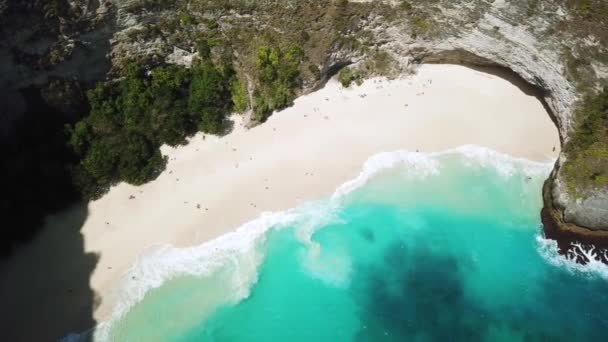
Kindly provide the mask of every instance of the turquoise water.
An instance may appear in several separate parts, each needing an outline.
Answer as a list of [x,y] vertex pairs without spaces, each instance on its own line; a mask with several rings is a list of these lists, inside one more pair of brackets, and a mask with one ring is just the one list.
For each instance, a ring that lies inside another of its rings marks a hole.
[[265,219],[250,227],[246,227],[229,239],[195,249],[165,252],[149,258],[151,266],[138,271],[143,278],[164,267],[175,272],[171,279],[150,290],[134,304],[125,308],[121,318],[107,324],[96,338],[114,341],[525,341],[608,341],[608,281],[599,273],[569,264],[555,255],[550,244],[541,238],[539,212],[542,205],[541,188],[551,165],[509,160],[486,151],[482,154],[454,153],[418,157],[414,154],[400,155],[400,162],[377,165],[377,160],[366,166],[367,173],[343,189],[355,189]]

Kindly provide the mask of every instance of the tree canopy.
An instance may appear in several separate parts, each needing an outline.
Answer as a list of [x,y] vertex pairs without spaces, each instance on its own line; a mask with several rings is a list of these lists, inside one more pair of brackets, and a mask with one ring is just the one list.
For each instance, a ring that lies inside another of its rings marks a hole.
[[266,120],[272,111],[284,108],[292,102],[295,96],[295,91],[298,87],[300,82],[300,76],[299,67],[304,55],[302,50],[299,46],[293,45],[284,49],[277,47],[262,46],[258,48],[256,64],[258,75],[259,86],[254,95],[254,110],[257,120],[262,122]]
[[80,160],[74,168],[74,179],[85,198],[97,198],[107,191],[112,184],[122,181],[138,185],[156,178],[164,168],[166,161],[158,150],[163,143],[173,146],[185,143],[187,138],[200,130],[207,133],[218,134],[222,131],[227,114],[232,110],[232,73],[217,67],[210,61],[206,60],[193,65],[190,69],[180,66],[157,67],[148,72],[133,63],[124,68],[123,77],[115,81],[101,82],[87,93],[91,109],[90,114],[82,120],[68,127],[69,144]]

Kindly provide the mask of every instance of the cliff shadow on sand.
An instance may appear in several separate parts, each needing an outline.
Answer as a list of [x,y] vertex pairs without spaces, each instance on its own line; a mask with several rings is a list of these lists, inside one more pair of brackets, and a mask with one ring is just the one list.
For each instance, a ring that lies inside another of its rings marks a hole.
[[[0,115],[5,118],[14,115],[14,119],[6,122],[0,140],[3,150],[3,157],[0,163],[0,186],[2,193],[0,204],[2,239],[0,243],[0,300],[3,304],[0,313],[0,330],[5,341],[55,341],[71,332],[80,332],[94,326],[93,312],[96,300],[89,283],[89,278],[97,263],[97,255],[85,252],[83,236],[80,231],[88,215],[87,205],[77,200],[79,196],[74,187],[69,166],[72,158],[63,137],[64,125],[72,121],[77,113],[85,110],[78,96],[70,96],[65,111],[52,107],[45,98],[45,88],[29,87],[15,92],[0,102]],[[74,83],[60,83],[60,90],[74,88]],[[11,105],[11,101],[23,103],[21,110]]]
[[44,229],[28,243],[23,245],[12,254],[0,263],[0,300],[3,304],[0,316],[0,330],[5,341],[55,341],[71,333],[82,332],[96,325],[93,314],[98,301],[89,284],[90,276],[97,263],[98,255],[85,252],[83,236],[80,230],[86,220],[88,213],[86,204],[79,203],[62,212],[48,217]]

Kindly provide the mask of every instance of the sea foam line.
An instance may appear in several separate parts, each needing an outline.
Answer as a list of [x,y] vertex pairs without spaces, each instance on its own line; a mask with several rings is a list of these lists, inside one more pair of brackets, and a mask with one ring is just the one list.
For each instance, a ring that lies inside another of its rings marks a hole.
[[[548,175],[555,161],[536,162],[503,154],[484,147],[473,145],[467,145],[441,152],[426,153],[406,151],[383,152],[372,156],[364,163],[361,173],[354,179],[344,183],[336,189],[329,201],[312,202],[299,207],[280,212],[264,212],[257,218],[241,226],[236,230],[194,247],[179,248],[168,245],[159,247],[139,256],[133,265],[125,274],[119,285],[120,295],[110,319],[100,323],[92,330],[80,335],[70,334],[61,340],[65,342],[78,341],[93,333],[95,341],[108,341],[111,326],[126,315],[130,308],[141,301],[147,292],[160,286],[167,281],[177,276],[186,275],[206,276],[236,259],[247,264],[249,269],[256,270],[264,257],[256,254],[256,247],[264,241],[265,233],[272,228],[305,219],[298,232],[298,238],[314,249],[316,244],[310,239],[316,229],[331,220],[337,218],[333,215],[340,207],[342,198],[351,192],[364,185],[378,172],[398,166],[406,166],[407,173],[420,178],[439,174],[441,165],[441,157],[452,155],[462,155],[469,166],[494,167],[502,176],[511,176],[518,169],[529,175]],[[239,276],[238,281],[243,283],[241,289],[249,289],[257,279],[257,271],[243,277]],[[243,299],[249,295],[248,290],[237,294],[234,300]],[[130,281],[134,276],[138,281]]]
[[[255,270],[262,260],[262,256],[256,254],[256,247],[262,242],[268,229],[274,226],[291,223],[296,217],[296,213],[294,209],[275,213],[267,212],[263,213],[257,218],[241,226],[235,231],[226,234],[197,246],[180,248],[169,245],[162,246],[141,255],[137,259],[133,265],[125,274],[119,286],[120,295],[109,321],[101,323],[95,328],[94,339],[98,341],[108,341],[111,325],[125,316],[131,307],[140,302],[148,291],[159,287],[167,281],[177,276],[193,275],[198,276],[205,276],[211,274],[229,263],[247,263],[249,269]],[[244,289],[241,293],[235,293],[235,300],[245,299],[249,294],[248,290],[255,281],[257,276],[256,271],[249,274],[236,276],[233,280],[241,283],[237,288]]]
[[439,152],[424,153],[401,150],[392,152],[383,152],[370,157],[364,164],[361,172],[356,178],[341,185],[333,194],[332,199],[337,200],[355,189],[364,185],[373,175],[382,170],[391,168],[398,165],[407,167],[408,174],[421,177],[439,174],[441,165],[440,158],[451,155],[461,155],[468,166],[494,167],[503,177],[513,176],[518,169],[528,176],[548,175],[556,160],[549,160],[545,162],[539,162],[515,157],[495,151],[485,147],[474,145],[464,145],[459,147]]

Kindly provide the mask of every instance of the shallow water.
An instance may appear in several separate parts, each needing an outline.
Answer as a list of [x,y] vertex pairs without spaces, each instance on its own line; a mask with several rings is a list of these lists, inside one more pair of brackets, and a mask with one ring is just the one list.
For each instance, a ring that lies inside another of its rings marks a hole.
[[116,341],[322,341],[596,341],[608,339],[608,283],[602,269],[593,270],[571,264],[555,254],[554,245],[542,239],[539,212],[542,205],[541,186],[552,165],[513,160],[482,149],[467,149],[449,153],[430,155],[408,153],[386,154],[370,160],[360,178],[344,186],[331,198],[309,203],[286,213],[274,214],[228,238],[196,249],[163,251],[136,265],[138,276],[156,279],[151,290],[139,289],[137,303],[124,307],[121,318],[108,323],[96,333],[97,339]]

